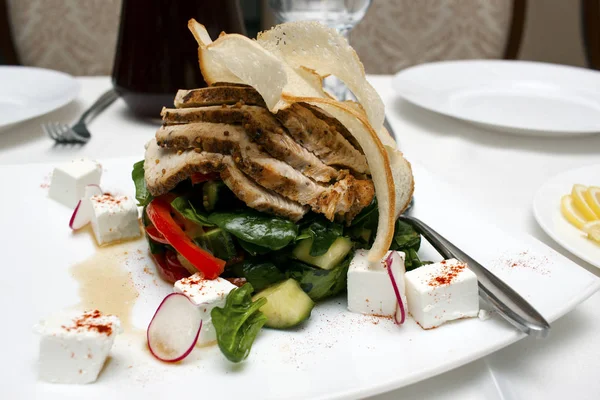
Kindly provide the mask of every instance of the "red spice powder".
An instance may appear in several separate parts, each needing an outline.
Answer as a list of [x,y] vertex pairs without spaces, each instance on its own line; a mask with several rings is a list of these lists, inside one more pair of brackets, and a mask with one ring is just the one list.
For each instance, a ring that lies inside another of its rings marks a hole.
[[442,269],[438,275],[431,278],[431,279],[428,283],[429,286],[436,287],[441,286],[448,285],[466,268],[466,264],[461,262],[457,263],[447,263],[445,260],[440,263],[443,266]]
[[104,315],[98,310],[94,310],[85,313],[80,317],[73,319],[73,326],[67,326],[63,325],[62,328],[69,332],[73,330],[77,330],[81,329],[91,331],[96,331],[101,334],[111,335],[113,330],[113,326],[112,322],[101,322],[100,320]]
[[500,258],[498,262],[501,266],[513,269],[530,269],[542,275],[550,275],[550,271],[548,267],[551,263],[547,257],[529,253],[529,251],[522,251],[517,254]]
[[120,197],[115,197],[111,194],[109,193],[105,193],[105,194],[98,196],[93,196],[92,199],[98,203],[103,204],[108,204],[117,205],[121,204],[122,200],[127,200],[126,196],[122,198]]

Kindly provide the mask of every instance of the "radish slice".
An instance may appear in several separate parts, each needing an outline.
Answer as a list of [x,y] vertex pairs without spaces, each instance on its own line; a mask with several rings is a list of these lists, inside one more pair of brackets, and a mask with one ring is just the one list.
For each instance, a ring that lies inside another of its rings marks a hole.
[[201,314],[197,308],[186,295],[179,293],[173,293],[166,296],[159,306],[147,329],[147,340],[149,349],[153,356],[162,361],[169,362],[174,362],[182,360],[191,353],[198,339],[201,330],[202,324]]
[[90,184],[85,187],[84,195],[81,200],[80,199],[72,215],[69,223],[69,227],[74,230],[81,229],[91,221],[93,210],[92,206],[89,200],[92,196],[102,195],[103,193],[99,185],[94,184]]
[[398,304],[395,315],[395,322],[399,325],[404,323],[406,318],[406,314],[404,305],[400,291],[398,286],[397,281],[392,268],[393,262],[393,252],[390,252],[385,261],[387,268],[388,274],[390,278]]

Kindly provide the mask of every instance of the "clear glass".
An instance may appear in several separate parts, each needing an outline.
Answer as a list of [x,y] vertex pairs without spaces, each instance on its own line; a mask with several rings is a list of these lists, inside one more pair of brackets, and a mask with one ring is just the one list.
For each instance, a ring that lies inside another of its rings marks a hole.
[[[347,39],[350,31],[364,16],[371,3],[371,0],[269,0],[269,4],[275,15],[279,23],[304,20],[317,21],[335,29]],[[325,89],[339,99],[344,100],[349,97],[349,93],[345,85],[335,77],[329,77],[324,81]]]

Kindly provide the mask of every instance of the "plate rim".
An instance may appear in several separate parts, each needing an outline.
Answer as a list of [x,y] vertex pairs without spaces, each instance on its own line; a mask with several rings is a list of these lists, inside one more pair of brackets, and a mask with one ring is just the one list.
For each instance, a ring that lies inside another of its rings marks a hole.
[[[523,60],[496,60],[475,59],[471,60],[450,60],[429,62],[412,66],[402,70],[393,75],[392,80],[392,87],[395,93],[402,98],[412,104],[427,110],[481,127],[499,132],[526,136],[547,137],[567,136],[570,135],[587,136],[600,133],[600,127],[593,129],[579,129],[575,130],[561,129],[538,129],[510,124],[501,124],[467,116],[460,116],[446,110],[427,104],[404,93],[399,82],[405,75],[418,69],[434,67],[442,65],[470,64],[473,65],[479,64],[512,65],[527,65],[527,68],[534,66],[541,68],[568,70],[586,74],[595,74],[596,72],[585,68],[574,66]],[[598,77],[600,82],[600,73]]]
[[595,167],[600,170],[600,164],[595,163],[588,165],[570,169],[554,175],[548,179],[537,189],[532,202],[533,213],[537,223],[548,236],[561,247],[566,250],[571,254],[597,268],[600,268],[600,261],[595,261],[590,257],[582,253],[566,242],[557,235],[542,216],[541,205],[544,191],[554,182],[564,176],[566,176],[581,170],[586,170]]
[[43,74],[48,76],[48,78],[59,76],[67,82],[70,86],[68,89],[68,94],[61,100],[49,107],[44,107],[29,115],[6,122],[0,121],[0,129],[1,129],[27,121],[40,116],[45,115],[62,107],[70,103],[78,97],[81,91],[81,84],[77,79],[77,78],[65,72],[46,68],[31,66],[0,65],[0,73],[4,70],[23,71],[27,71],[27,73]]

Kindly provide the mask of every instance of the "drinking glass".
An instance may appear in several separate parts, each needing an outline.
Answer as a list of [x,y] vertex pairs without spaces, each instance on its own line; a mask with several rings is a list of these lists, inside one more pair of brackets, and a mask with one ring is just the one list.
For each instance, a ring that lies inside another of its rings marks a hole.
[[[288,22],[304,20],[317,21],[336,30],[347,39],[350,31],[364,16],[371,3],[371,0],[269,0],[269,4],[279,22]],[[325,89],[339,99],[344,100],[349,97],[349,92],[345,85],[335,77],[327,77],[324,83]]]

